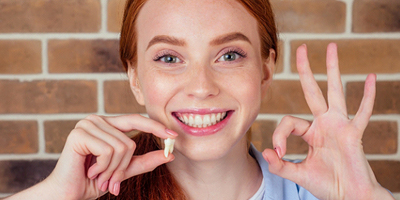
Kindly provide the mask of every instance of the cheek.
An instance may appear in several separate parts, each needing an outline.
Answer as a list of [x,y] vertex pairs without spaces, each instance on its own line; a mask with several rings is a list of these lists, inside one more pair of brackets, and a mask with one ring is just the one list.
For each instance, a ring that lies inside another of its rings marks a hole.
[[235,89],[232,91],[234,92],[236,97],[241,101],[242,106],[254,108],[255,108],[256,111],[260,105],[261,101],[261,93],[262,95],[261,86],[261,79],[258,71],[254,70],[256,71],[251,71],[247,73],[243,73],[239,76],[239,80],[233,81],[232,82],[230,87]]
[[147,73],[148,75],[144,77],[143,81],[144,83],[142,88],[143,92],[146,110],[150,118],[161,120],[160,117],[162,113],[165,113],[166,106],[172,97],[174,92],[174,82],[167,78],[161,75],[154,73]]

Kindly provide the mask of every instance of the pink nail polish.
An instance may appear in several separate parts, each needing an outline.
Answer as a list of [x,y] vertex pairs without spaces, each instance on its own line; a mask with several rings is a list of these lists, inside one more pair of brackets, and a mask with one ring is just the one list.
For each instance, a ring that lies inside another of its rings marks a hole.
[[166,128],[165,131],[167,134],[174,136],[178,136],[179,135],[175,132],[171,130]]
[[100,189],[101,191],[106,192],[108,187],[109,181],[107,181],[103,183]]
[[97,178],[98,174],[96,174],[91,177],[90,178],[91,180],[95,180],[93,179]]
[[275,147],[274,149],[277,154],[279,158],[282,158],[282,155],[280,147]]
[[113,193],[115,196],[119,196],[118,195],[120,191],[120,183],[118,182],[114,184]]

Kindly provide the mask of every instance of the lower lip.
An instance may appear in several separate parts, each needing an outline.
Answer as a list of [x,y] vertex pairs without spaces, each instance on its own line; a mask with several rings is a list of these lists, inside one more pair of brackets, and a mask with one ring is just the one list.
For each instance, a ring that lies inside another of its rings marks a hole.
[[205,136],[214,134],[226,126],[232,115],[233,111],[228,111],[225,119],[214,125],[203,128],[197,128],[189,126],[183,123],[178,119],[175,116],[175,118],[178,122],[178,123],[184,131],[185,132],[191,135],[196,136]]

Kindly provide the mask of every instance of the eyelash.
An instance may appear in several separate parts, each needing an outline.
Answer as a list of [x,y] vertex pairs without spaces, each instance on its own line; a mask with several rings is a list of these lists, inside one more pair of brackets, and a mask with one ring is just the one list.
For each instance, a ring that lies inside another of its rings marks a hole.
[[[222,54],[222,56],[224,55],[229,53],[233,53],[237,54],[242,58],[246,58],[247,56],[246,52],[240,49],[234,48],[230,49],[227,50],[227,51]],[[219,59],[221,56],[219,57],[217,58]]]
[[180,59],[179,56],[172,52],[165,50],[167,51],[162,51],[156,54],[154,58],[153,57],[153,61],[159,61],[164,57],[169,56],[178,57],[176,58]]

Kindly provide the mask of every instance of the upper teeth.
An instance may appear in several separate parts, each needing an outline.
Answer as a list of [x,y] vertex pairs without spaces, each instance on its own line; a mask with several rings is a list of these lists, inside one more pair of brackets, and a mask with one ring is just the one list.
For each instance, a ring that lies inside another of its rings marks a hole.
[[184,123],[189,126],[197,128],[202,128],[214,125],[219,122],[225,117],[227,112],[222,112],[220,113],[215,113],[202,115],[194,114],[187,114],[177,113],[177,117]]

